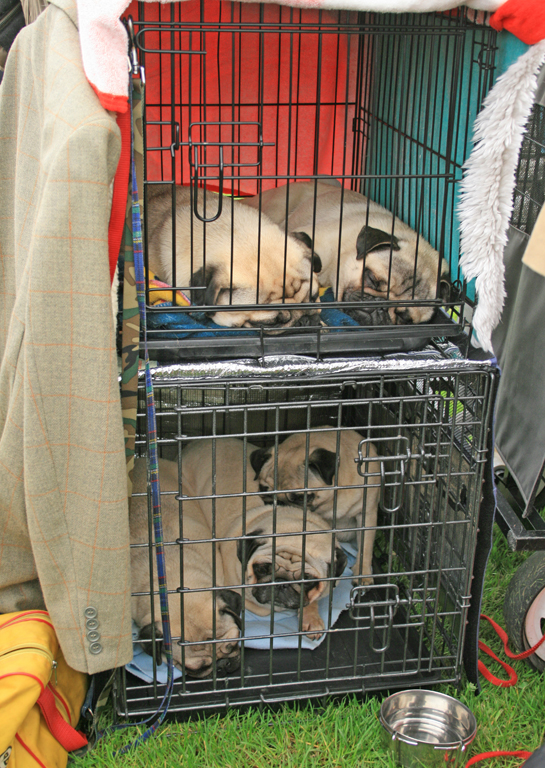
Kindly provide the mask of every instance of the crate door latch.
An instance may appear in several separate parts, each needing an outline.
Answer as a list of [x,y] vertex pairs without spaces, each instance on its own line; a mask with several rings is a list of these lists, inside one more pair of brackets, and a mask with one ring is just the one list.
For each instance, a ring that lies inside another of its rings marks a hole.
[[[377,437],[361,440],[358,447],[358,456],[353,460],[357,465],[358,474],[363,477],[367,477],[369,486],[377,482],[370,480],[374,475],[369,469],[368,465],[372,462],[378,462],[380,466],[380,496],[379,505],[383,512],[392,514],[400,510],[404,501],[405,485],[408,466],[411,459],[418,458],[412,456],[408,437],[398,435],[393,438],[387,437]],[[393,454],[380,454],[380,443],[387,443],[391,448],[392,442],[394,446]],[[389,507],[386,503],[386,488],[391,488],[392,503]],[[377,449],[378,456],[370,455],[370,443]]]
[[[273,147],[275,142],[263,142],[261,123],[254,121],[208,121],[204,122],[194,122],[189,125],[188,143],[189,159],[191,171],[191,186],[193,190],[192,211],[196,218],[205,223],[213,222],[221,216],[223,204],[224,184],[228,188],[240,177],[233,175],[226,175],[226,169],[232,168],[233,174],[237,169],[262,166],[262,147]],[[205,210],[199,212],[197,204],[198,187],[211,183],[218,188],[216,211],[209,216]],[[250,140],[249,133],[255,134],[254,140]]]
[[394,617],[400,605],[399,588],[395,583],[356,586],[351,590],[350,601],[348,605],[350,617],[358,623],[360,629],[369,629],[371,633],[371,647],[374,652],[379,653],[383,652],[389,648]]

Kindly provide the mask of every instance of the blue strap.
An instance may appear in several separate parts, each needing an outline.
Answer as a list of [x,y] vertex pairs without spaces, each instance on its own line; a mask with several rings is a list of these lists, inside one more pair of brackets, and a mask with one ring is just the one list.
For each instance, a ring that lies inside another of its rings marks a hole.
[[132,77],[129,77],[129,102],[131,113],[131,170],[132,192],[132,230],[136,286],[141,325],[143,330],[146,397],[149,474],[152,499],[154,533],[163,637],[163,647],[167,663],[167,683],[165,693],[161,702],[155,713],[143,721],[112,726],[99,734],[97,738],[101,738],[114,730],[151,723],[146,731],[129,744],[117,751],[115,755],[122,755],[147,740],[157,729],[163,721],[169,707],[173,690],[173,663],[168,600],[159,481],[156,418],[154,397],[147,342],[145,291],[145,279],[142,240],[142,233],[134,151],[134,131],[132,111]]

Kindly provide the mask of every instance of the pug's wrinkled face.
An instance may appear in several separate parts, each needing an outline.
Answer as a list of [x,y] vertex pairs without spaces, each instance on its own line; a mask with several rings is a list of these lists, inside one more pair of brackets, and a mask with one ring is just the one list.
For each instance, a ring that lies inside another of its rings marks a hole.
[[[273,563],[273,537],[266,534],[260,528],[248,533],[248,539],[237,543],[237,555],[246,574],[246,583],[253,585],[250,591],[252,599],[260,606],[270,606],[279,611],[290,609],[297,610],[308,605],[327,593],[328,587],[333,589],[334,583],[326,580],[331,577],[339,578],[346,566],[347,556],[340,547],[336,547],[333,564],[331,560],[331,534],[316,534],[308,532],[302,535],[284,536],[276,538],[276,543]],[[303,535],[306,539],[305,546],[305,561],[302,560]]]
[[448,278],[448,263],[441,259],[441,275],[438,292],[437,280],[440,258],[439,254],[423,238],[416,242],[365,225],[358,235],[355,258],[345,259],[341,268],[342,291],[340,286],[342,301],[361,301],[365,294],[396,302],[395,306],[389,307],[387,311],[391,324],[414,324],[428,322],[435,313],[435,306],[408,305],[403,302],[421,302],[433,300],[440,296],[443,301],[449,300],[450,282]]
[[[321,270],[321,260],[312,251],[310,240],[305,236],[300,240],[296,233],[287,238],[284,261],[284,237],[280,242],[266,239],[260,245],[258,258],[250,257],[235,244],[231,268],[231,256],[223,262],[208,266],[205,271],[201,268],[192,274],[191,286],[205,286],[207,291],[192,291],[193,304],[222,306],[245,305],[258,305],[264,309],[248,309],[227,312],[217,311],[207,313],[214,322],[225,327],[240,327],[276,329],[292,326],[305,315],[314,316],[318,324],[318,309],[311,304],[317,300],[319,287],[315,274]],[[310,303],[308,309],[290,309],[289,304]],[[283,304],[281,309],[267,310],[266,305]],[[259,290],[255,289],[259,280]]]
[[[216,659],[216,675],[227,675],[236,671],[240,666],[240,653],[239,640],[241,624],[240,616],[242,605],[241,596],[231,589],[217,590],[215,632],[213,618],[213,600],[211,594],[203,592],[195,593],[188,592],[184,597],[184,622],[182,644],[176,639],[182,637],[182,629],[178,611],[171,608],[172,655],[175,666],[192,677],[203,678],[212,675],[214,667],[214,654]],[[152,640],[154,636],[156,643],[155,658],[165,660],[162,645],[162,632],[160,623],[156,623],[154,634],[152,624],[142,628],[139,634],[139,640]],[[199,623],[191,619],[195,616],[199,617]],[[149,644],[145,644],[144,648],[149,653]]]
[[[277,478],[277,490],[286,492],[276,494],[277,503],[302,507],[306,501],[307,509],[320,515],[325,510],[331,509],[334,499],[334,490],[323,486],[333,486],[336,466],[336,453],[323,448],[316,448],[310,451],[308,458],[307,480],[305,484],[306,443],[303,436],[302,441],[292,441],[283,444],[279,447],[276,472]],[[258,482],[261,497],[265,503],[272,503],[273,499],[271,493],[275,488],[275,448],[255,450],[250,457],[251,465],[256,473],[255,478]],[[304,487],[317,490],[300,491]]]

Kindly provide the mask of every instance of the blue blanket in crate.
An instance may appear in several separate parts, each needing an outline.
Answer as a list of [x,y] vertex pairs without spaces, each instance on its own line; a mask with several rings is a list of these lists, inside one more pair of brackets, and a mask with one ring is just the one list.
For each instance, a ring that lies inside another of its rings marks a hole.
[[[229,336],[259,336],[260,329],[234,328],[226,328],[215,323],[203,312],[198,310],[191,312],[173,312],[168,310],[173,306],[171,302],[166,301],[154,304],[155,309],[160,308],[165,311],[151,311],[147,313],[148,330],[154,331],[153,338],[176,339],[182,339],[191,336],[193,331],[198,331],[198,337]],[[320,325],[328,327],[333,331],[337,331],[347,327],[356,327],[360,324],[344,312],[338,309],[325,307],[320,310]],[[320,297],[320,303],[326,303],[335,301],[333,291],[328,287]],[[288,333],[291,328],[285,329]]]

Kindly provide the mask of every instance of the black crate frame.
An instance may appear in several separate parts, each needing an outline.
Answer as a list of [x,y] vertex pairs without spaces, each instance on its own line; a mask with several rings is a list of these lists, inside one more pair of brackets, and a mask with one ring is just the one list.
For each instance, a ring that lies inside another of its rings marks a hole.
[[[307,434],[327,417],[326,423],[339,430],[358,428],[363,438],[375,440],[385,468],[384,496],[378,522],[374,556],[375,587],[352,589],[350,611],[345,611],[318,649],[264,650],[242,648],[242,673],[221,678],[214,667],[211,680],[192,680],[185,676],[175,684],[170,711],[184,713],[326,696],[460,681],[483,477],[496,370],[487,364],[454,364],[402,372],[366,372],[330,375],[321,379],[294,379],[263,377],[193,381],[156,377],[154,382],[160,455],[183,463],[183,446],[213,434],[218,441],[227,435],[269,445],[298,430]],[[155,711],[165,690],[158,682],[148,686],[119,669],[114,696],[117,716],[138,716]],[[141,388],[136,450],[146,454],[145,393]],[[180,486],[179,502],[182,527],[184,488]],[[169,585],[170,599],[181,599],[174,585]],[[404,442],[410,452],[404,464],[400,447]],[[276,430],[262,415],[273,414]],[[181,540],[166,546],[184,546]],[[383,511],[399,507],[397,513]]]
[[[333,129],[341,132],[343,149],[333,151],[330,172],[348,188],[362,192],[391,210],[447,257],[455,290],[447,303],[439,297],[439,274],[436,297],[423,301],[404,299],[404,307],[428,305],[436,311],[430,324],[388,326],[375,314],[397,304],[389,294],[379,302],[363,293],[360,301],[332,302],[327,308],[362,309],[374,316],[373,324],[354,328],[317,326],[287,329],[280,337],[259,329],[250,337],[245,329],[218,330],[212,339],[207,329],[193,330],[183,338],[163,325],[164,308],[149,307],[148,345],[157,360],[250,357],[286,353],[329,355],[341,352],[370,353],[419,349],[431,338],[455,336],[469,324],[466,304],[472,304],[458,267],[455,190],[462,177],[462,165],[468,153],[472,122],[493,82],[496,36],[491,28],[475,24],[468,12],[460,8],[457,14],[386,14],[331,12],[321,26],[303,10],[278,6],[276,10],[262,8],[256,22],[244,4],[231,4],[216,23],[207,20],[202,2],[199,19],[184,20],[184,3],[163,7],[158,20],[142,2],[134,24],[137,52],[145,69],[163,62],[159,77],[161,95],[146,96],[143,126],[144,150],[144,223],[151,188],[159,183],[202,186],[206,181],[219,184],[234,197],[242,192],[258,194],[263,184],[319,178],[318,165],[300,170],[292,156],[286,168],[278,168],[277,137],[263,128],[263,113],[276,105],[263,101],[263,71],[258,72],[260,103],[254,104],[259,120],[246,119],[249,105],[219,95],[217,103],[207,104],[204,74],[199,94],[176,92],[175,75],[193,78],[197,69],[219,67],[220,39],[233,39],[231,94],[239,93],[244,76],[235,60],[246,39],[259,37],[260,67],[265,69],[265,38],[274,36],[290,45],[314,34],[320,51],[326,39],[346,40],[346,80],[335,85]],[[296,134],[298,114],[306,107],[290,95],[290,104],[284,104]],[[277,173],[260,173],[263,153],[276,152]],[[226,152],[221,170],[206,162],[205,152]],[[206,111],[231,109],[230,120],[216,121]],[[255,162],[245,162],[240,153],[251,145],[255,151]],[[354,84],[348,77],[352,53],[356,59],[357,78]],[[160,166],[160,178],[149,172],[154,156]],[[318,66],[316,106],[319,113],[321,73]],[[258,306],[237,304],[224,310],[240,311]],[[188,308],[172,307],[173,315],[187,315]],[[162,70],[170,72],[170,84],[163,87]],[[298,138],[286,148],[295,158]],[[146,284],[148,304],[157,289]],[[428,123],[423,129],[419,112],[429,114]],[[388,73],[385,62],[393,61],[397,71]],[[289,57],[296,75],[301,62]],[[388,105],[402,99],[397,113]],[[352,159],[346,157],[346,142],[350,142]],[[364,82],[372,67],[374,80]],[[144,225],[144,245],[147,253],[147,229]],[[213,312],[213,306],[204,306],[202,312]],[[251,123],[251,136],[242,136]],[[317,127],[313,141],[320,141]],[[267,306],[281,310],[283,304]],[[404,95],[408,82],[411,94]],[[196,163],[199,152],[205,159]]]

